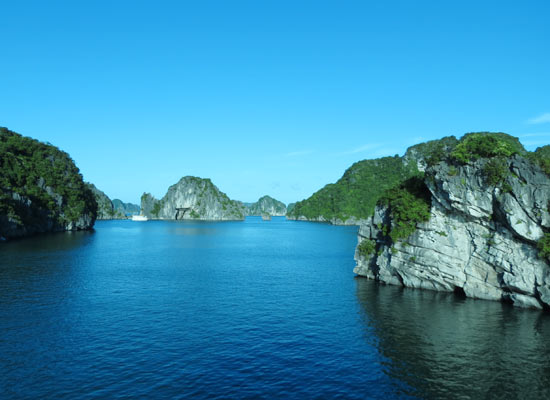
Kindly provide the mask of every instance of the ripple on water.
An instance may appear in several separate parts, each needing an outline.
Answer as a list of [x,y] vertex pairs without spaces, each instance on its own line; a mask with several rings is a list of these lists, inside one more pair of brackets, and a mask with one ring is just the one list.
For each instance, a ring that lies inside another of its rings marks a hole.
[[547,315],[490,302],[458,299],[452,295],[384,286],[352,276],[356,228],[287,221],[278,217],[267,223],[256,217],[243,222],[208,223],[151,221],[140,225],[129,221],[98,221],[95,233],[60,234],[1,244],[0,256],[0,398],[207,398],[351,398],[550,398],[550,322]]

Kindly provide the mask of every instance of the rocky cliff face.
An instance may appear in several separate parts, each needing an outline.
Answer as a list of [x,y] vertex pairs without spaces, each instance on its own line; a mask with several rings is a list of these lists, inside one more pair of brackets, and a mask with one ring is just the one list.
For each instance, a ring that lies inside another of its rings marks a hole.
[[68,154],[51,145],[20,135],[5,128],[0,128],[0,240],[20,237],[47,232],[91,229],[96,219],[97,205],[92,193],[85,185],[78,169]]
[[414,232],[405,239],[396,241],[387,234],[398,224],[391,206],[378,204],[373,217],[360,226],[359,245],[355,254],[357,264],[354,273],[386,283],[416,288],[458,292],[472,298],[507,301],[521,307],[544,308],[550,307],[550,267],[539,247],[550,230],[550,178],[534,163],[518,154],[501,161],[503,172],[499,183],[489,177],[495,160],[483,158],[465,165],[452,165],[444,161],[427,168],[424,180],[431,203],[429,210],[429,221],[418,223]]
[[224,193],[219,190],[209,179],[203,179],[195,177],[187,176],[182,178],[179,182],[169,188],[165,196],[159,200],[155,199],[151,194],[145,193],[141,199],[141,206],[142,214],[150,218],[169,219],[228,220],[243,220],[245,216],[245,208],[242,203],[232,200]]
[[247,205],[247,215],[254,216],[268,215],[273,216],[285,216],[287,212],[285,204],[267,195],[260,198],[257,202]]
[[120,219],[124,219],[127,217],[122,213],[115,209],[113,203],[108,196],[94,185],[90,183],[86,183],[87,185],[94,195],[95,198],[98,205],[97,219],[101,220]]
[[44,207],[30,197],[21,194],[13,191],[4,189],[1,201],[2,205],[7,205],[16,212],[0,212],[0,240],[4,240],[31,236],[40,233],[84,230],[88,230],[92,228],[96,219],[93,207],[93,203],[90,202],[90,209],[80,214],[70,216],[64,212],[63,208],[66,198],[60,195],[53,188],[45,185],[42,189],[53,198],[58,209],[54,210]]

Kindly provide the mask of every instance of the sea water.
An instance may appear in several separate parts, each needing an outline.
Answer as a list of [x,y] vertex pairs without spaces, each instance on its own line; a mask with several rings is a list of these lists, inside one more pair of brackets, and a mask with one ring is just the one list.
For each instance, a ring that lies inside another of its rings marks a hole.
[[518,309],[496,302],[460,298],[451,294],[384,286],[353,275],[357,228],[315,223],[248,217],[245,222],[133,221],[97,221],[94,232],[59,233],[0,244],[0,398],[50,399],[185,398],[211,399],[222,398],[308,399],[319,398],[374,399],[411,398],[550,398],[550,316],[538,311]]

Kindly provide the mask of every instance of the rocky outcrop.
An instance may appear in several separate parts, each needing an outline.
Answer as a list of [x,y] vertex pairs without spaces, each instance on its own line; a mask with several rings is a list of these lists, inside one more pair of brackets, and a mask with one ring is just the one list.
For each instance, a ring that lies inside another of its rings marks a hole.
[[20,135],[5,128],[0,128],[0,240],[23,237],[40,233],[92,229],[96,218],[97,205],[93,195],[84,183],[78,169],[68,154],[51,145]]
[[427,168],[424,181],[429,191],[431,202],[429,221],[418,223],[416,231],[404,240],[394,241],[387,234],[396,223],[391,207],[378,204],[373,215],[359,229],[359,245],[355,254],[357,264],[354,270],[356,274],[390,284],[401,285],[406,287],[458,292],[472,298],[507,301],[521,307],[546,308],[550,306],[550,268],[548,262],[539,252],[537,245],[550,229],[550,179],[534,162],[518,154],[501,161],[506,172],[499,183],[492,182],[487,176],[492,160],[484,158],[462,165],[454,165],[444,161]]
[[144,193],[141,198],[141,213],[149,218],[158,219],[184,220],[188,219],[205,220],[243,220],[245,217],[245,206],[241,203],[230,199],[226,194],[222,192],[209,180],[191,176],[187,176],[180,179],[180,181],[174,185],[170,186],[166,194],[162,199],[158,200],[148,193]]
[[274,216],[286,216],[287,210],[285,204],[267,195],[265,195],[256,202],[245,206],[247,215],[254,216],[261,216],[265,215]]
[[52,187],[45,187],[44,190],[53,198],[58,209],[54,211],[48,208],[42,206],[29,197],[20,194],[6,189],[3,190],[0,208],[6,209],[1,206],[8,206],[16,212],[8,212],[2,211],[0,214],[0,241],[5,240],[30,236],[41,233],[84,230],[88,230],[92,228],[96,219],[92,204],[90,202],[90,209],[85,212],[78,215],[70,216],[66,214],[63,205],[66,200],[63,196],[60,196]]
[[113,199],[112,202],[114,208],[116,212],[118,212],[123,215],[138,215],[140,212],[140,206],[136,204],[130,203],[126,203],[119,199]]
[[116,210],[113,203],[107,195],[96,187],[95,185],[90,183],[86,183],[94,195],[95,198],[98,205],[97,219],[99,220],[122,219],[126,219],[126,215]]

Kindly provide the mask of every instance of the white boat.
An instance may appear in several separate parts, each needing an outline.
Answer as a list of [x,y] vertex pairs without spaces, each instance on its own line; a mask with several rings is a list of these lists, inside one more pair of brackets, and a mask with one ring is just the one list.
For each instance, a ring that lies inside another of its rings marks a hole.
[[139,215],[133,215],[132,217],[132,221],[148,221],[148,217],[147,216]]

